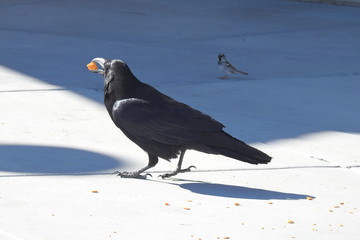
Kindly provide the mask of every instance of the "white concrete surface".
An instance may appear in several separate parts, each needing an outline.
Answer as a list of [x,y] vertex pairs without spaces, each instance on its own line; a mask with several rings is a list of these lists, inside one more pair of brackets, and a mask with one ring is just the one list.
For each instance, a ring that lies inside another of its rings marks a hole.
[[[180,239],[299,239],[358,240],[360,219],[360,185],[359,181],[360,151],[360,80],[359,76],[360,46],[360,8],[277,0],[233,1],[150,1],[62,1],[2,0],[0,4],[0,240],[127,239]],[[177,162],[161,161],[151,172],[154,177],[147,180],[122,179],[110,174],[116,170],[136,170],[146,164],[147,155],[122,134],[111,121],[102,103],[102,78],[87,71],[85,65],[94,57],[117,58],[125,60],[139,78],[171,96],[209,114],[226,125],[226,131],[273,156],[273,161],[265,166],[254,166],[224,157],[189,151],[185,156],[185,165],[195,165],[198,169],[167,180],[157,179],[158,175],[175,167]],[[232,64],[251,74],[246,77],[237,76],[222,81],[216,65],[219,52],[225,53]]]

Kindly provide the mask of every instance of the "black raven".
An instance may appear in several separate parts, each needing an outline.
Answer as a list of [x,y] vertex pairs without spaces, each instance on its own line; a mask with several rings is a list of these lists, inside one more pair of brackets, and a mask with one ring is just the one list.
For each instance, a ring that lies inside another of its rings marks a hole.
[[181,166],[186,149],[192,149],[206,153],[224,155],[228,157],[253,164],[264,164],[270,162],[271,157],[235,138],[223,131],[224,125],[205,114],[185,104],[179,102],[160,92],[151,86],[140,81],[134,76],[126,63],[120,60],[106,60],[102,58],[95,58],[88,66],[89,70],[104,75],[104,100],[108,113],[115,124],[128,138],[134,142],[148,154],[149,162],[147,166],[135,172],[116,172],[120,177],[129,178],[147,178],[140,174],[158,164],[158,157],[168,160],[176,157],[180,154],[179,161],[176,170],[170,173],[162,175],[162,178],[170,177],[182,172],[190,171],[191,167],[182,170]]

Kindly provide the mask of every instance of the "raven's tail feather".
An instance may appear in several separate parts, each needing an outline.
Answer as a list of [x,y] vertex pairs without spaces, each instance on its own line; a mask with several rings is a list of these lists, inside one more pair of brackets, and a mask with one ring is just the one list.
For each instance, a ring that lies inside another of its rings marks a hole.
[[215,146],[209,146],[219,154],[232,158],[253,164],[265,164],[271,161],[271,157],[261,151],[254,148],[248,145],[244,145],[241,149],[236,150]]
[[223,131],[220,132],[222,133],[218,134],[216,138],[211,138],[213,139],[212,143],[206,143],[207,147],[213,150],[215,154],[220,154],[235,159],[253,164],[265,164],[271,161],[272,158],[263,152],[255,148],[250,146],[243,142],[235,138]]

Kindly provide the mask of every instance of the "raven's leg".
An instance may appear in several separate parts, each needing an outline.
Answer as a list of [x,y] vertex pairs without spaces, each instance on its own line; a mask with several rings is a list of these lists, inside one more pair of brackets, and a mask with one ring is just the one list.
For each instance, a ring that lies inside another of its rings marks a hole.
[[124,172],[116,171],[115,174],[116,174],[122,178],[139,178],[146,179],[147,175],[150,175],[151,177],[151,174],[147,174],[143,175],[140,174],[147,170],[155,166],[158,162],[158,157],[154,155],[150,155],[148,152],[149,160],[149,162],[147,166],[137,171],[133,172],[129,172],[123,171]]
[[181,151],[178,164],[176,170],[170,173],[167,173],[163,175],[160,175],[160,176],[162,179],[171,177],[177,175],[179,173],[187,172],[191,171],[191,168],[196,168],[195,166],[191,166],[187,168],[183,169],[181,169],[181,164],[182,166],[183,159],[186,149],[185,150],[181,150]]

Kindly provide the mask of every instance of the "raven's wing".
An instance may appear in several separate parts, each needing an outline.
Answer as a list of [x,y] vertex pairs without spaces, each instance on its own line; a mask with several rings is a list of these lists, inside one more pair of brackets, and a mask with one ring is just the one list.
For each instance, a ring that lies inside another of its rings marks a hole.
[[200,141],[201,135],[199,132],[203,132],[220,131],[225,126],[208,116],[184,104],[177,102],[172,99],[164,104],[152,104],[145,100],[134,98],[129,98],[131,99],[119,100],[114,104],[112,113],[115,124],[122,130],[128,134],[142,141],[155,141],[168,144],[178,145]]

